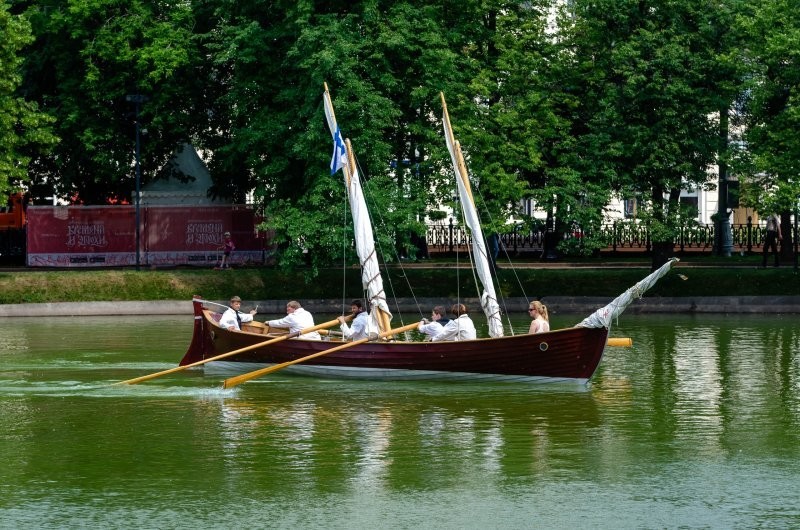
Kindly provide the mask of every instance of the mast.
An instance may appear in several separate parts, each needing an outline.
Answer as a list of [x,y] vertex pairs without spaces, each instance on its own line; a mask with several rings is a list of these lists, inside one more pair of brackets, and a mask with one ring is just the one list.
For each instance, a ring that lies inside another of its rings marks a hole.
[[480,299],[482,308],[488,320],[490,336],[494,338],[503,336],[503,327],[500,315],[500,311],[492,279],[486,246],[468,178],[468,173],[461,150],[460,145],[453,135],[444,95],[440,92],[443,111],[443,123],[446,140],[453,164],[455,172],[460,201],[465,221],[471,232],[473,253],[475,257],[475,267],[484,289]]
[[370,317],[375,327],[382,333],[391,329],[390,321],[392,316],[387,303],[375,247],[373,231],[351,145],[350,140],[343,141],[335,116],[327,84],[325,82],[323,96],[326,119],[334,141],[334,152],[331,164],[331,174],[335,173],[340,167],[343,171],[345,185],[347,189],[349,202],[354,224],[356,250],[359,257],[362,274],[362,287],[367,292],[368,302],[371,308]]

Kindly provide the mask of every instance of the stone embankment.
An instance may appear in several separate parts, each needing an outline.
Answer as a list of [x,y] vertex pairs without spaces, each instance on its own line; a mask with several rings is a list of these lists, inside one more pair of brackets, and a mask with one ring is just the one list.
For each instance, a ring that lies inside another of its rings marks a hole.
[[[647,297],[634,301],[625,313],[728,314],[800,314],[800,296],[721,296],[717,297]],[[149,315],[191,315],[193,311],[191,300],[179,301],[141,301],[113,302],[107,301],[72,303],[8,304],[0,306],[0,317],[45,317]],[[553,314],[588,314],[610,302],[612,298],[596,297],[546,297],[542,300]],[[389,308],[413,315],[421,311],[425,316],[434,305],[446,305],[454,301],[423,298],[419,299],[400,299]],[[303,299],[303,305],[312,312],[334,314],[342,312],[342,300],[313,300]],[[285,314],[285,300],[245,301],[245,309],[259,305],[259,314]],[[511,298],[500,301],[502,310],[509,313],[526,311],[529,302],[523,298]],[[477,298],[470,298],[461,300],[475,313],[479,306]],[[219,300],[210,301],[224,306],[225,301]]]

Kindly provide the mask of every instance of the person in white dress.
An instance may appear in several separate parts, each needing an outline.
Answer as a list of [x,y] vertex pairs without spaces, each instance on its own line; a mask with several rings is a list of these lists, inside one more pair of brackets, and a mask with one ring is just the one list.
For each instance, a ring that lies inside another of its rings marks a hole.
[[257,308],[252,309],[249,313],[244,313],[240,311],[242,301],[239,296],[234,296],[230,299],[228,309],[223,313],[218,325],[232,331],[241,331],[241,324],[244,323],[253,321],[253,315],[257,313]]
[[[287,316],[280,319],[271,320],[267,323],[270,328],[288,328],[289,333],[295,333],[307,328],[314,327],[315,323],[312,314],[303,308],[299,302],[295,301],[289,301],[286,306]],[[299,335],[297,338],[307,340],[321,340],[321,335],[315,331]]]

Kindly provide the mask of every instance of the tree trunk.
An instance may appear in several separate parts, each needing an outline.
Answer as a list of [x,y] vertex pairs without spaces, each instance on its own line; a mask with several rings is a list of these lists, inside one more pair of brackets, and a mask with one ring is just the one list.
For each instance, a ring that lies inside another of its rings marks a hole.
[[780,224],[782,240],[779,243],[779,251],[780,261],[785,264],[792,263],[794,258],[794,244],[792,236],[793,232],[793,227],[791,221],[791,216],[792,212],[787,211],[780,214]]
[[[664,188],[660,186],[654,186],[652,190],[653,212],[654,219],[666,224],[668,215],[667,208],[676,207],[679,201],[680,189],[671,189],[666,206],[664,203]],[[670,239],[669,241],[651,241],[652,254],[651,269],[654,271],[659,268],[671,258],[674,256],[674,240]]]
[[674,256],[674,242],[652,242],[652,257],[651,270],[655,271],[665,263],[672,257]]

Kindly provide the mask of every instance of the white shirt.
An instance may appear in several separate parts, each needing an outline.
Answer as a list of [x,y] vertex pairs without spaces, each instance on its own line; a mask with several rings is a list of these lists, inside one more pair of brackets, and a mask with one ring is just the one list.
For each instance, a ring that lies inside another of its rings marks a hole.
[[477,335],[475,327],[473,323],[467,314],[463,314],[457,318],[449,321],[443,328],[441,332],[432,338],[432,341],[459,341],[476,339]]
[[432,338],[442,332],[444,327],[437,321],[432,321],[426,324],[421,322],[418,326],[417,330],[426,335],[426,340],[432,340]]
[[[270,327],[283,328],[288,328],[290,333],[295,333],[307,328],[314,327],[314,320],[312,315],[302,307],[296,309],[285,317],[277,320],[271,320],[267,323]],[[308,340],[320,340],[321,336],[315,331],[300,335],[296,338]]]
[[771,214],[767,220],[767,226],[766,224],[767,231],[774,231],[780,233],[780,220],[776,214]]
[[368,315],[366,311],[361,311],[355,318],[350,326],[346,323],[341,323],[341,330],[345,339],[359,340],[361,339],[368,338]]
[[[223,314],[219,322],[219,325],[227,329],[233,326],[235,330],[241,330],[238,321],[236,317],[236,312],[232,308],[228,308]],[[253,320],[253,315],[246,313],[239,312],[239,317],[242,323],[249,322]]]

